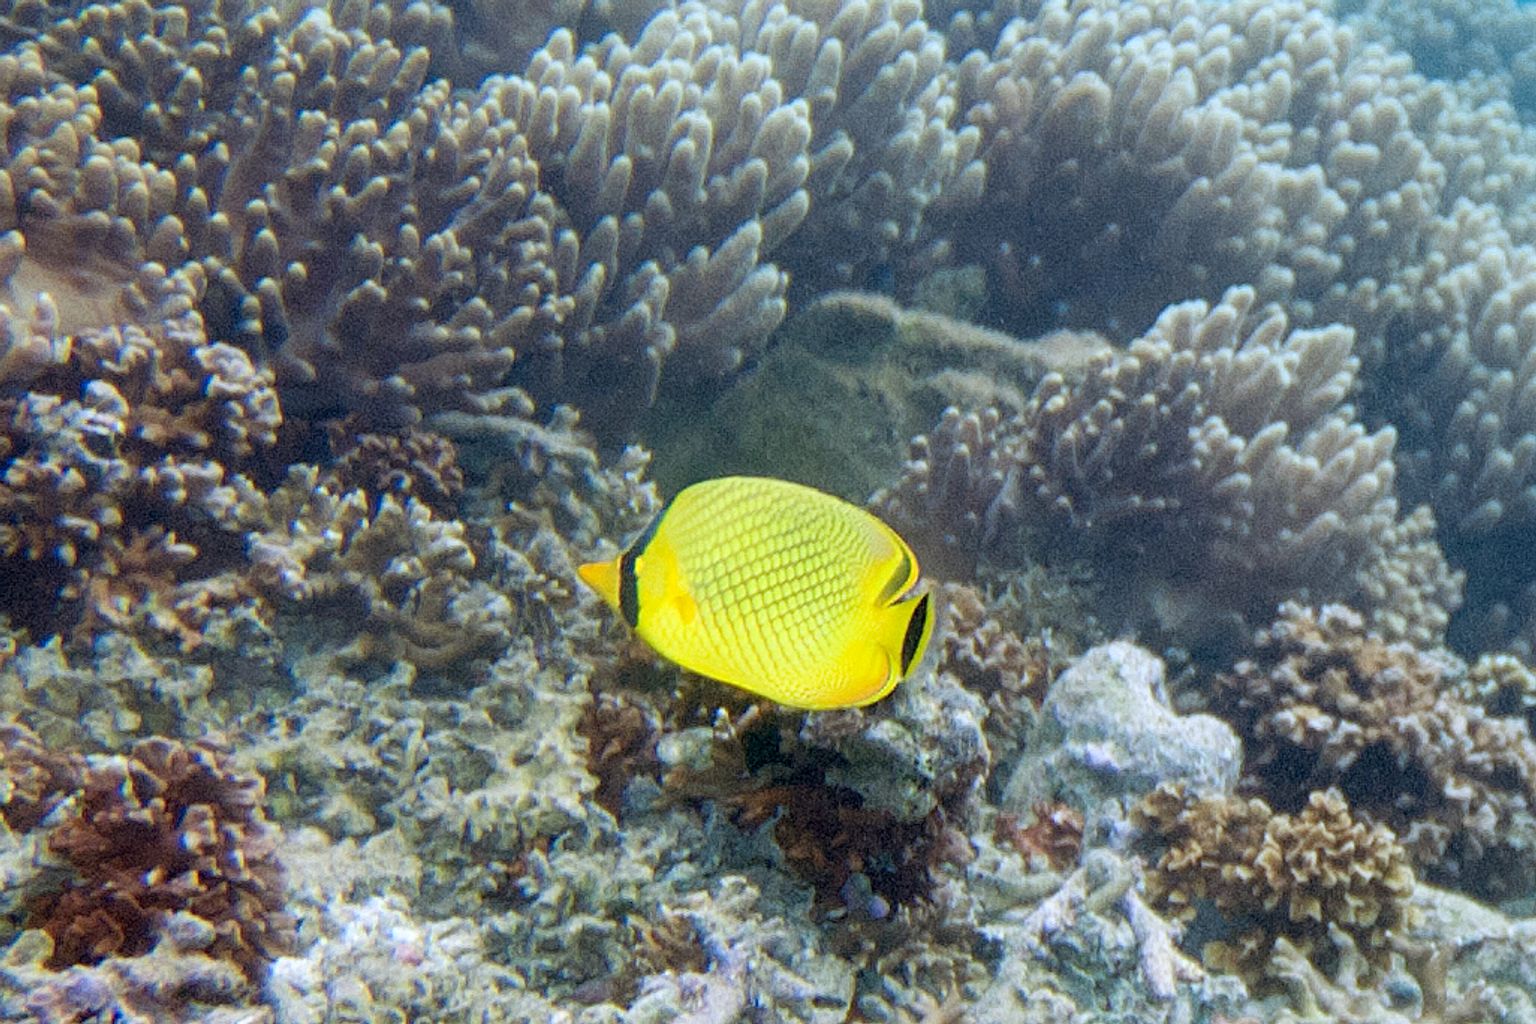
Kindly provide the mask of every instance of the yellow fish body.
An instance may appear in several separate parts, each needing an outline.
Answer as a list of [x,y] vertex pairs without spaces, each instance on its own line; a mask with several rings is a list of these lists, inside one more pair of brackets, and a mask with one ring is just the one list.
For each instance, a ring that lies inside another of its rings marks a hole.
[[610,562],[582,564],[578,573],[660,654],[686,668],[796,708],[825,709],[865,705],[883,698],[920,661],[934,626],[930,594],[911,594],[920,572],[912,550],[890,527],[863,509],[809,487],[780,480],[755,477],[724,477],[694,484],[679,492],[624,554]]

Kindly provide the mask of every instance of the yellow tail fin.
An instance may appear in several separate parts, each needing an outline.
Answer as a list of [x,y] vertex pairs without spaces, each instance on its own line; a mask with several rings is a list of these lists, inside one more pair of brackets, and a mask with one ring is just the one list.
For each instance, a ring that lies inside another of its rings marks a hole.
[[605,562],[593,562],[580,565],[577,571],[582,580],[595,591],[611,606],[618,610],[620,606],[620,559],[615,559]]

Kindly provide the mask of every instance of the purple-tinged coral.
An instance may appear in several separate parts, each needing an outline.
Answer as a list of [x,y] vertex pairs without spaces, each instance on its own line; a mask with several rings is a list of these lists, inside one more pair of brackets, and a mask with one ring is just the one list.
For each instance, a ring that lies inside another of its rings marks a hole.
[[925,212],[937,202],[976,201],[981,195],[986,168],[976,156],[981,137],[978,129],[959,125],[959,106],[953,75],[945,63],[945,39],[923,20],[924,7],[915,0],[865,0],[836,4],[792,0],[764,3],[714,2],[742,49],[770,55],[774,75],[790,95],[807,105],[810,125],[808,188],[815,213],[787,244],[781,259],[817,288],[866,285],[916,244]]
[[1298,330],[1274,307],[1257,307],[1254,291],[1235,288],[1220,304],[1189,303],[1169,308],[1128,350],[1097,359],[1080,382],[1048,374],[1018,417],[948,412],[933,435],[918,442],[904,479],[875,502],[893,521],[946,560],[986,555],[1012,562],[1040,539],[1090,554],[1117,570],[1141,575],[1140,598],[1122,613],[1172,629],[1229,609],[1264,622],[1280,600],[1299,596],[1357,599],[1410,636],[1437,637],[1459,599],[1459,581],[1425,543],[1428,512],[1399,521],[1391,457],[1396,433],[1389,427],[1369,434],[1345,402],[1358,372],[1348,329]]

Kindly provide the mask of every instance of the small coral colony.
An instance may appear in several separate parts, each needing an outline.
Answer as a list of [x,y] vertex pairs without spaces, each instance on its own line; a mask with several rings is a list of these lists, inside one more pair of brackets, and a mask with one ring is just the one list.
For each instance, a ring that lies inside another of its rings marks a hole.
[[1536,7],[1432,0],[364,0],[3,0],[0,20],[0,1021],[788,1021],[1535,1020],[1536,787],[1536,107],[1528,96]]

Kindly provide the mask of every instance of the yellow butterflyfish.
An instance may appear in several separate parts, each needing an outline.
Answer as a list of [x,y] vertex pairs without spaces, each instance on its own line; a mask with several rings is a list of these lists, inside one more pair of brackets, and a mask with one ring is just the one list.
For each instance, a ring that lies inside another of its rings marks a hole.
[[887,696],[923,657],[934,624],[931,594],[914,592],[920,571],[912,550],[894,530],[869,512],[814,488],[771,478],[735,476],[702,481],[679,491],[624,554],[611,561],[581,565],[579,573],[655,651],[685,668],[799,709],[827,709],[866,705]]

